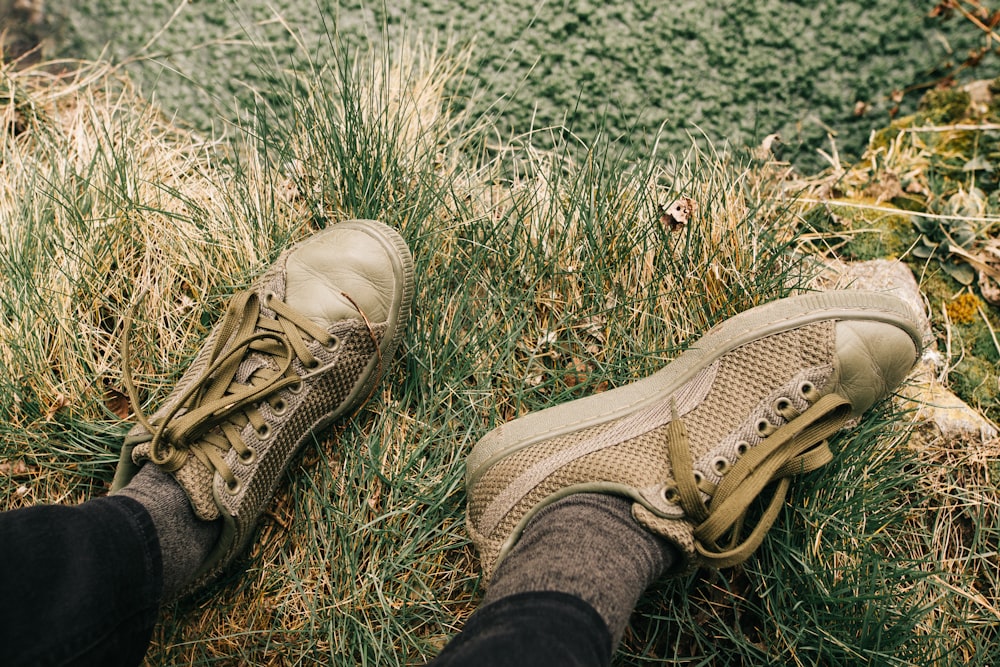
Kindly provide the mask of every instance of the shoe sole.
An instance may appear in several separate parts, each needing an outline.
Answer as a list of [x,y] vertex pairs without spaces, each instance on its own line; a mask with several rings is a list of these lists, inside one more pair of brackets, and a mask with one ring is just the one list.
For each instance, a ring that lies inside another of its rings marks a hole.
[[912,339],[917,350],[922,349],[921,336],[912,311],[906,303],[888,294],[860,291],[833,291],[795,296],[755,307],[726,320],[707,332],[695,343],[661,370],[645,378],[612,390],[534,412],[497,427],[475,445],[466,460],[466,488],[471,490],[482,475],[498,462],[519,450],[539,442],[618,419],[668,398],[693,377],[721,357],[744,344],[775,334],[824,320],[864,320],[891,324],[906,332]]

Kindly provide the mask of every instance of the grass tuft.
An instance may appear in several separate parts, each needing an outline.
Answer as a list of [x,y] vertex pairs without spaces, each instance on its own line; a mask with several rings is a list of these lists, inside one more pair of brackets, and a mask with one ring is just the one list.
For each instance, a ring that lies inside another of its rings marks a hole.
[[0,71],[0,127],[0,292],[3,377],[0,392],[0,461],[19,460],[32,480],[14,505],[47,499],[30,490],[40,485],[66,486],[64,498],[94,494],[108,479],[124,427],[121,418],[132,409],[123,393],[120,340],[125,312],[134,304],[137,309],[132,339],[137,367],[132,369],[150,405],[161,399],[235,287],[246,283],[289,238],[302,231],[303,219],[291,203],[242,196],[268,188],[260,183],[269,167],[257,164],[257,170],[230,171],[223,166],[233,150],[222,142],[205,139],[172,124],[138,96],[128,80],[108,65],[69,62]]

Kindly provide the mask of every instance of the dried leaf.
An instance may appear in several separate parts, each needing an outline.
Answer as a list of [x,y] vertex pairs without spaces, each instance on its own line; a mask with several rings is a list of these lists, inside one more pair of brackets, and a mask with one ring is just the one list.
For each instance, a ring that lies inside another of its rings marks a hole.
[[980,271],[978,281],[979,287],[984,299],[989,303],[996,306],[1000,306],[1000,282]]
[[945,1],[940,2],[928,12],[928,18],[949,18],[953,14],[954,6],[952,1],[945,0]]
[[782,143],[780,134],[774,133],[766,136],[758,147],[752,151],[755,158],[762,161],[771,159],[774,155],[776,147]]
[[566,373],[563,378],[564,384],[568,387],[573,387],[586,382],[592,369],[589,363],[579,359],[573,358],[570,364],[571,372]]
[[605,338],[604,329],[607,323],[607,318],[603,316],[593,316],[583,320],[584,332],[593,339],[602,344],[605,342]]
[[105,404],[111,412],[121,419],[127,419],[132,411],[132,408],[129,399],[125,394],[113,389],[107,389],[105,397]]
[[58,393],[53,401],[46,410],[45,415],[45,422],[51,422],[59,410],[69,405],[70,401],[64,394]]
[[992,305],[1000,305],[1000,241],[995,240],[983,248],[981,252],[977,254],[978,284],[983,298]]
[[538,337],[533,351],[535,355],[544,356],[548,356],[556,360],[560,355],[559,351],[553,348],[554,344],[558,341],[558,332],[550,331]]
[[366,500],[367,505],[371,511],[377,514],[381,512],[381,507],[382,485],[378,480],[374,480],[372,484],[372,489]]
[[865,191],[867,195],[875,199],[877,203],[890,200],[900,196],[903,194],[900,178],[895,172],[887,169],[879,173],[877,180],[868,187]]
[[688,197],[681,197],[665,207],[662,205],[659,206],[660,219],[661,224],[668,225],[671,232],[676,231],[685,226],[695,214],[697,210],[697,203],[692,199]]
[[192,311],[198,304],[195,300],[186,294],[181,293],[179,297],[179,301],[180,311],[182,314],[186,314]]
[[14,461],[6,461],[0,462],[0,475],[4,475],[10,477],[27,475],[29,473],[29,469],[23,460],[19,459]]

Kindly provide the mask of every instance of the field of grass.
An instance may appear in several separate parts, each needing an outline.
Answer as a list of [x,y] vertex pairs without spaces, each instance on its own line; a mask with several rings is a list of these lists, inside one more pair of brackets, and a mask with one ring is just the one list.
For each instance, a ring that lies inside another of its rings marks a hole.
[[[0,496],[6,509],[44,502],[76,503],[107,492],[131,408],[123,393],[121,346],[124,314],[139,301],[131,332],[133,369],[148,414],[168,392],[232,293],[246,286],[285,246],[313,230],[350,217],[378,218],[401,230],[416,256],[416,305],[397,362],[363,412],[318,438],[293,465],[250,553],[212,588],[165,609],[147,658],[150,665],[414,664],[432,657],[475,609],[482,584],[474,552],[464,532],[463,456],[488,429],[529,411],[623,384],[658,369],[708,326],[749,307],[805,288],[811,276],[798,205],[778,193],[780,171],[694,146],[671,162],[632,160],[611,140],[539,150],[529,134],[500,142],[488,119],[448,93],[473,60],[467,50],[415,44],[380,55],[341,51],[337,47],[272,73],[275,95],[294,104],[276,114],[262,97],[249,122],[218,141],[178,127],[140,98],[120,70],[94,63],[47,64],[0,72],[0,355]],[[741,568],[660,583],[644,597],[616,659],[617,664],[741,665],[746,664],[996,664],[999,593],[996,444],[946,442],[921,428],[912,439],[909,414],[888,402],[860,427],[833,442],[838,461],[802,480],[759,553]],[[697,212],[687,224],[673,224],[663,211],[682,196],[694,200]]]

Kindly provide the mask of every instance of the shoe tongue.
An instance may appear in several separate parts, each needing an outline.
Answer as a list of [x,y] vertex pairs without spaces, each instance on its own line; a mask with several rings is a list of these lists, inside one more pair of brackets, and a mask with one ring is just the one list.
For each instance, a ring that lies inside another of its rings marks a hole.
[[215,474],[193,455],[189,453],[189,459],[185,465],[172,474],[185,491],[197,516],[203,520],[208,521],[214,520],[220,516],[219,508],[214,499],[213,486]]
[[240,384],[248,384],[250,379],[254,373],[263,368],[267,368],[276,371],[279,369],[277,365],[273,360],[262,354],[256,352],[252,352],[243,359],[239,365],[233,379]]
[[[196,515],[202,520],[209,521],[217,519],[220,515],[218,507],[214,500],[213,487],[214,474],[196,457],[189,453],[188,458],[182,467],[175,471],[170,473],[185,492]],[[147,461],[149,465],[156,465],[150,461],[150,443],[143,443],[136,446],[132,453],[133,462],[137,464]]]

